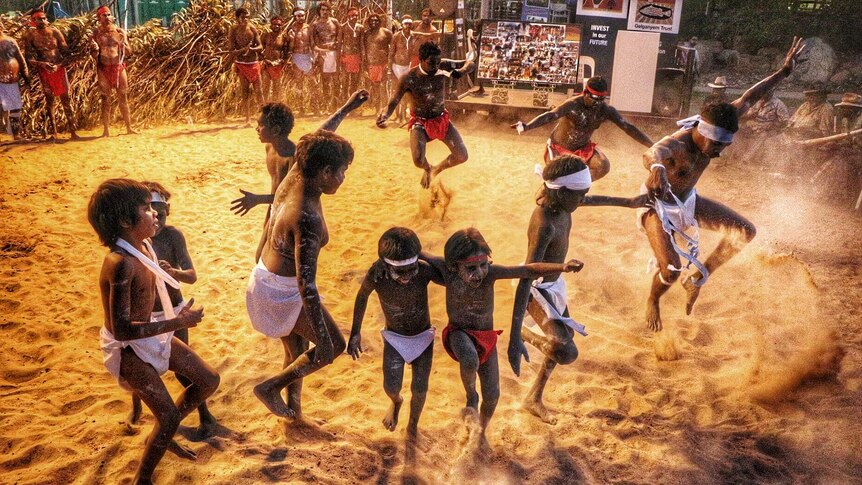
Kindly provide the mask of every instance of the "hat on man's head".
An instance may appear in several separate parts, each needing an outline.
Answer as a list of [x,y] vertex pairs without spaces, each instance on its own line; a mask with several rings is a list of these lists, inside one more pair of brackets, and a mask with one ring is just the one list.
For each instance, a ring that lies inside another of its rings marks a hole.
[[841,101],[834,106],[839,107],[845,106],[850,107],[862,108],[862,95],[850,92],[846,92],[842,97]]
[[708,86],[712,88],[719,89],[725,89],[727,88],[727,84],[726,77],[724,76],[718,76],[717,78],[716,76],[714,83],[708,83]]

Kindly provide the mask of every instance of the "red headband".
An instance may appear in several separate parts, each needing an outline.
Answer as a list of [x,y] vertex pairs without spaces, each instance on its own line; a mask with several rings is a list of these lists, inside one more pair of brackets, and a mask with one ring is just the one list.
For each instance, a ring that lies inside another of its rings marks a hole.
[[101,6],[96,10],[97,15],[107,14],[110,15],[111,13],[111,11],[109,7],[105,6]]
[[485,254],[477,254],[477,255],[466,258],[461,260],[461,262],[466,263],[470,263],[475,262],[484,261],[488,259],[488,256]]
[[607,91],[603,91],[601,92],[594,89],[587,85],[585,88],[586,91],[591,94],[597,96],[608,96],[609,93]]

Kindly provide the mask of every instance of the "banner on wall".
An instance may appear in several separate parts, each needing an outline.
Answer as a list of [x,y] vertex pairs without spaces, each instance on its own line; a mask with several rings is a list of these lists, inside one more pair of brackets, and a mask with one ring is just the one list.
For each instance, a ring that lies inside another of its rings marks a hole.
[[682,4],[682,0],[631,0],[628,19],[628,30],[631,30],[675,34],[679,32]]
[[577,0],[577,5],[576,14],[579,16],[588,16],[614,18],[626,18],[628,13],[630,0]]

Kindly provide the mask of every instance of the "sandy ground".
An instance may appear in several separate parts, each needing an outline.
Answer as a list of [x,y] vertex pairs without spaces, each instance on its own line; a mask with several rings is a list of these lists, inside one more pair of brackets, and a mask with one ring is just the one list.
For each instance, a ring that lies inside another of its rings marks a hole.
[[[221,386],[209,402],[222,427],[214,438],[196,440],[196,413],[179,430],[199,456],[194,463],[167,454],[154,475],[158,483],[368,482],[473,483],[846,483],[862,481],[862,336],[860,264],[862,217],[849,211],[814,204],[755,167],[723,159],[710,168],[699,185],[700,192],[722,200],[752,219],[760,230],[753,244],[711,278],[691,317],[685,317],[683,288],[674,286],[664,299],[664,332],[657,336],[646,330],[643,307],[648,285],[646,239],[636,230],[633,210],[586,207],[575,212],[570,255],[586,262],[582,273],[568,276],[571,313],[588,327],[589,337],[576,337],[580,359],[553,374],[545,400],[560,419],[555,426],[544,424],[518,407],[534,377],[541,357],[535,348],[519,379],[501,358],[502,399],[489,429],[490,457],[462,456],[466,435],[459,414],[465,398],[456,367],[437,340],[428,401],[420,425],[424,437],[416,465],[405,466],[403,441],[407,407],[394,434],[380,424],[389,403],[381,387],[382,312],[372,296],[363,331],[367,352],[357,363],[343,355],[333,365],[306,379],[303,398],[307,424],[286,426],[253,397],[252,386],[281,367],[282,345],[253,332],[246,316],[244,294],[265,211],[261,207],[241,219],[227,210],[239,187],[265,193],[269,184],[255,130],[227,125],[182,125],[145,130],[141,135],[54,144],[0,146],[0,417],[0,483],[117,483],[131,480],[154,417],[147,412],[138,428],[124,425],[130,399],[105,372],[97,338],[103,322],[96,277],[105,252],[85,219],[86,200],[100,181],[114,176],[162,181],[174,194],[169,222],[184,231],[200,279],[183,293],[206,306],[205,320],[191,332],[192,346],[222,374]],[[522,262],[526,251],[526,227],[539,181],[531,172],[542,151],[544,133],[521,137],[475,120],[459,122],[472,159],[441,177],[454,194],[446,222],[420,216],[419,172],[409,163],[405,130],[374,130],[370,117],[345,121],[341,130],[356,146],[356,158],[339,193],[323,198],[332,240],[320,255],[319,284],[326,304],[347,335],[358,281],[376,257],[376,240],[392,224],[416,229],[426,249],[439,254],[452,231],[471,225],[482,230],[500,264]],[[644,149],[608,126],[595,136],[613,162],[612,174],[593,185],[593,194],[634,194],[645,177],[639,158]],[[514,288],[505,282],[497,284],[495,316],[503,334],[497,348],[505,357]],[[432,320],[440,331],[446,324],[443,290],[430,289]],[[294,138],[318,126],[319,119],[298,121]],[[707,252],[715,246],[719,234],[702,231]],[[437,142],[429,152],[438,161],[446,148]],[[173,375],[164,376],[173,393],[180,389]]]

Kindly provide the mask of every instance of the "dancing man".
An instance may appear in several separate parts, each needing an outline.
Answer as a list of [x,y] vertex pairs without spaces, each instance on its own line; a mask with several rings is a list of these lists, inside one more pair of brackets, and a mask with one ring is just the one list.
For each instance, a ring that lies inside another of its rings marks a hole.
[[[415,166],[424,170],[421,182],[422,187],[428,189],[432,179],[444,170],[465,162],[468,158],[467,150],[457,129],[450,122],[448,110],[445,109],[446,90],[450,77],[459,78],[470,71],[473,66],[472,60],[459,60],[441,59],[441,50],[438,45],[432,42],[427,42],[419,48],[420,65],[410,70],[399,82],[395,92],[389,103],[385,112],[380,114],[377,119],[377,126],[381,128],[385,127],[385,122],[394,111],[405,94],[410,91],[414,103],[408,125],[410,133],[412,158]],[[426,159],[426,143],[436,139],[442,140],[450,150],[450,155],[436,166],[432,166]]]
[[575,155],[584,159],[590,168],[591,178],[595,181],[605,176],[610,170],[610,161],[591,139],[594,132],[604,121],[611,121],[632,138],[646,147],[653,146],[653,141],[639,129],[622,118],[616,109],[605,102],[609,94],[607,80],[597,76],[589,79],[582,93],[566,100],[563,104],[541,115],[526,123],[519,121],[511,126],[521,133],[559,119],[548,140],[544,156],[545,163],[558,156],[566,154]]

